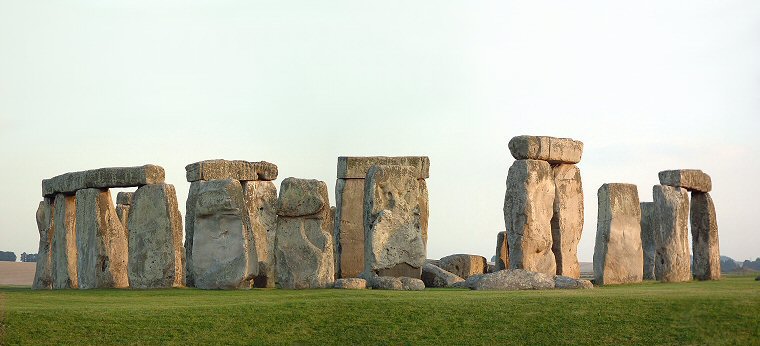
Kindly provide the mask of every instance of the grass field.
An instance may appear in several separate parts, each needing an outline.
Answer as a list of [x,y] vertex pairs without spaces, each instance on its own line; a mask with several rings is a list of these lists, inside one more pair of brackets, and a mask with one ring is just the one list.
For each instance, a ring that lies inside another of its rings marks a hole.
[[648,283],[625,286],[612,286],[587,290],[495,292],[438,289],[418,292],[318,290],[290,291],[286,290],[208,291],[189,289],[151,290],[33,291],[27,288],[0,287],[0,344],[178,344],[452,344],[456,345],[489,344],[725,344],[760,345],[760,284],[751,277],[728,277],[720,281],[673,284]]

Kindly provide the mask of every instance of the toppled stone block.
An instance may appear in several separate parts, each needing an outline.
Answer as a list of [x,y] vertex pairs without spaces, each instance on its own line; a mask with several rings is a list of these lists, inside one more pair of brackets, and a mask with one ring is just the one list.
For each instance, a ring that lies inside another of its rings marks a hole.
[[54,216],[55,234],[52,241],[52,262],[53,288],[57,289],[78,288],[78,270],[77,233],[76,224],[77,204],[75,196],[59,194],[56,194],[54,202]]
[[527,159],[547,161],[553,164],[565,163],[570,164],[574,164],[580,162],[583,150],[583,142],[567,138],[558,138],[546,136],[530,136],[524,135],[512,138],[509,142],[508,146],[513,157],[517,160],[523,160]]
[[691,192],[691,201],[690,216],[692,239],[694,277],[698,280],[716,280],[720,279],[720,257],[717,220],[713,201],[709,193],[695,192]]
[[518,269],[507,269],[492,273],[473,276],[467,279],[464,283],[459,285],[461,288],[469,288],[475,290],[499,290],[503,291],[520,290],[536,290],[553,289],[555,286],[554,275],[550,275]]
[[190,164],[185,167],[187,181],[191,182],[203,180],[219,180],[232,179],[242,181],[251,181],[262,180],[267,181],[276,180],[278,173],[278,169],[276,165],[265,161],[256,162],[252,162],[240,160],[230,160],[216,159],[202,161]]
[[572,278],[570,277],[559,275],[554,275],[555,289],[590,289],[594,287],[590,280]]
[[440,268],[456,275],[464,279],[466,279],[471,276],[487,273],[487,261],[485,257],[477,255],[459,254],[455,254],[444,257],[440,259]]
[[425,286],[424,282],[419,279],[407,277],[379,276],[373,273],[368,273],[366,272],[361,274],[362,278],[367,281],[367,285],[373,289],[388,290],[396,290],[417,291],[424,290]]
[[641,202],[640,205],[642,217],[641,220],[641,237],[643,253],[643,280],[655,280],[655,259],[656,251],[655,234],[658,230],[658,226],[655,213],[656,211],[654,202]]
[[38,259],[36,263],[36,268],[34,280],[32,286],[33,289],[51,289],[53,281],[52,272],[52,258],[51,243],[55,234],[54,217],[54,207],[50,199],[46,198],[40,202],[36,214],[36,219],[39,235]]
[[659,172],[658,177],[659,175],[660,184],[669,186],[685,188],[690,191],[705,192],[711,192],[712,186],[711,177],[700,170],[694,169],[682,169],[680,170],[670,170]]
[[425,285],[423,281],[420,279],[408,277],[400,277],[399,280],[401,281],[402,285],[402,290],[411,291],[421,291],[425,289]]
[[557,274],[576,278],[580,278],[580,267],[577,257],[577,248],[583,230],[584,220],[584,201],[581,177],[579,168],[575,165],[567,164],[562,164],[552,167],[555,186],[554,213],[551,221],[553,242],[552,247],[557,265]]
[[691,280],[690,259],[688,232],[689,202],[687,189],[662,185],[654,185],[653,190],[657,228],[655,235],[656,250],[655,269],[656,278],[663,282],[682,282]]
[[117,193],[116,204],[126,205],[130,205],[133,204],[133,203],[135,192],[119,192]]
[[363,279],[359,278],[343,278],[335,280],[334,288],[339,289],[367,289],[367,281]]
[[275,271],[274,248],[277,217],[277,189],[273,182],[269,181],[246,181],[242,183],[245,202],[250,222],[250,227],[253,233],[253,238],[259,264],[259,270],[254,281],[254,287],[263,288],[275,288]]
[[365,179],[369,171],[372,166],[406,166],[410,168],[414,177],[420,179],[425,179],[429,177],[429,168],[430,162],[427,156],[388,157],[381,156],[373,157],[338,157],[337,176],[340,179]]
[[146,165],[134,167],[121,167],[105,168],[76,172],[67,173],[48,179],[42,180],[42,195],[48,197],[57,193],[72,194],[79,190],[89,188],[101,188],[133,187],[151,184],[157,184],[164,183],[164,179],[165,173],[162,167],[154,165]]
[[509,253],[508,246],[507,231],[502,231],[497,234],[496,259],[494,272],[497,271],[507,269],[509,268]]
[[643,274],[643,255],[641,241],[641,212],[636,184],[603,184],[598,191],[598,215],[596,241],[593,260],[595,280],[596,285],[620,284],[641,282]]
[[425,263],[422,269],[422,280],[426,287],[443,288],[451,287],[458,282],[464,282],[463,278],[443,269],[436,265],[429,263]]

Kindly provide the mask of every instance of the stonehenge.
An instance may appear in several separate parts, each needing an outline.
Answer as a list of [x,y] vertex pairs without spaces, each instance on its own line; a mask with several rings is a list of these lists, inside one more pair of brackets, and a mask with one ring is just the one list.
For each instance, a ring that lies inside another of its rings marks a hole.
[[654,185],[653,194],[657,226],[657,232],[655,232],[656,252],[656,259],[655,272],[657,280],[668,282],[679,282],[691,280],[688,232],[689,199],[686,189],[663,185]]
[[53,206],[49,198],[46,198],[40,202],[36,214],[36,219],[39,235],[38,259],[36,265],[35,277],[32,285],[33,289],[51,289],[53,281],[52,268],[52,259],[51,242],[54,235],[54,213]]
[[641,214],[637,186],[632,184],[603,184],[598,191],[598,215],[596,239],[593,262],[595,283],[600,285],[634,283],[642,281],[643,271],[643,260],[641,238]]
[[128,225],[128,221],[130,209],[134,196],[134,192],[120,192],[117,194],[116,205],[116,212],[119,219],[126,228]]
[[454,274],[466,280],[469,276],[484,274],[487,272],[487,262],[485,257],[476,255],[456,254],[441,258],[439,267],[444,270]]
[[509,268],[509,257],[507,237],[507,232],[505,231],[497,233],[496,259],[495,266],[495,271],[507,269]]
[[654,202],[640,202],[641,216],[641,237],[643,256],[643,280],[656,280],[655,269],[656,252],[655,233],[658,231],[655,216],[655,207]]
[[692,235],[692,242],[694,277],[698,280],[715,280],[720,279],[720,259],[718,233],[718,228],[714,204],[709,192],[691,192],[690,222]]

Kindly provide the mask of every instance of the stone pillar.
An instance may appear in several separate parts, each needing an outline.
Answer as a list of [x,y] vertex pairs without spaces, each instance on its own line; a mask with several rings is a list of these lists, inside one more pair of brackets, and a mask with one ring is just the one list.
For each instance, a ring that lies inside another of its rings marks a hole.
[[665,282],[682,282],[691,280],[688,232],[689,198],[686,189],[662,185],[654,185],[653,190],[657,228],[655,235],[656,251],[655,268],[656,279]]
[[636,186],[632,184],[603,184],[598,191],[598,216],[596,240],[593,263],[594,267],[595,283],[599,285],[633,283],[642,281],[643,271],[643,255],[641,239],[641,210]]
[[584,221],[584,199],[580,171],[575,164],[559,164],[552,167],[555,187],[555,194],[553,210],[554,214],[551,221],[553,243],[552,248],[556,261],[556,274],[576,278],[580,278],[580,267],[577,257],[577,247],[581,237]]
[[496,258],[495,269],[497,271],[507,269],[509,268],[509,254],[507,236],[507,232],[503,231],[497,234]]
[[117,215],[122,222],[122,223],[126,228],[128,225],[128,220],[130,208],[132,204],[134,196],[134,192],[120,192],[117,194],[116,205],[116,211]]
[[273,182],[269,181],[242,181],[245,202],[254,239],[255,248],[257,255],[259,271],[254,281],[254,286],[264,288],[275,288],[275,275],[274,246],[277,216],[276,212],[277,200],[277,189]]
[[128,221],[129,256],[128,269],[129,282],[131,287],[140,289],[182,287],[184,283],[184,252],[182,244],[182,223],[174,187],[168,184],[153,184],[141,186],[135,193]]
[[76,225],[77,204],[75,196],[60,194],[55,195],[55,212],[54,214],[56,229],[52,244],[53,259],[52,263],[53,283],[53,289],[78,288],[78,272],[77,265],[78,261]]
[[36,264],[36,268],[34,280],[32,287],[34,289],[51,289],[53,284],[52,271],[52,258],[51,243],[55,233],[54,216],[54,207],[50,198],[46,198],[40,202],[36,214],[36,220],[38,228],[39,236],[38,258]]
[[720,279],[720,257],[717,220],[713,200],[708,192],[691,191],[691,198],[690,221],[691,222],[692,242],[694,269],[694,277],[698,280],[716,280]]
[[477,255],[461,254],[455,254],[440,258],[439,267],[464,279],[466,279],[471,276],[485,274],[487,271],[487,261],[485,257]]
[[658,230],[658,226],[656,222],[655,207],[654,202],[640,202],[641,216],[641,237],[643,253],[643,280],[655,280],[655,258],[656,251],[655,234]]

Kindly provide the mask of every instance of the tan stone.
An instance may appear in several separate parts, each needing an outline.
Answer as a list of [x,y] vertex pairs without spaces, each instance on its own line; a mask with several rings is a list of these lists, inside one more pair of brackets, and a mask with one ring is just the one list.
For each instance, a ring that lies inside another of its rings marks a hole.
[[496,258],[495,269],[494,271],[504,270],[509,268],[509,253],[508,246],[507,231],[502,231],[497,234]]
[[464,279],[466,279],[474,275],[478,275],[486,273],[487,261],[485,257],[477,255],[461,254],[455,254],[444,257],[440,259],[440,268],[456,275]]
[[425,263],[422,270],[422,279],[426,287],[444,288],[449,287],[459,282],[464,282],[463,278],[443,269],[438,266],[431,263]]
[[254,281],[254,287],[267,288],[275,288],[275,272],[274,249],[275,236],[277,216],[277,189],[273,182],[269,181],[246,181],[242,183],[245,202],[253,234],[254,245],[259,263],[259,270]]
[[683,169],[679,170],[670,170],[659,172],[659,176],[660,184],[669,186],[685,188],[690,191],[705,192],[710,192],[712,189],[711,177],[700,170],[694,169]]
[[36,219],[39,235],[38,258],[36,265],[35,275],[32,287],[34,289],[51,289],[53,284],[52,271],[52,248],[51,244],[55,234],[54,215],[54,206],[49,198],[46,198],[39,203],[36,215]]
[[338,179],[336,183],[336,223],[334,232],[336,236],[336,269],[338,276],[344,278],[356,277],[364,270],[364,247],[365,239],[363,210],[364,206],[364,179]]
[[513,137],[510,141],[508,146],[513,157],[518,160],[529,159],[547,161],[553,164],[562,163],[574,164],[580,162],[583,150],[583,142],[567,138],[558,138],[546,136],[524,136]]
[[600,285],[633,283],[642,281],[643,271],[643,254],[641,242],[641,212],[636,184],[603,184],[598,191],[598,215],[596,241],[594,253],[594,266],[595,284]]
[[54,222],[56,229],[52,244],[52,257],[53,289],[78,288],[78,272],[77,266],[78,260],[76,226],[76,197],[69,195],[57,194],[54,201],[55,205]]
[[654,202],[641,202],[640,205],[642,217],[641,220],[641,235],[643,254],[643,280],[655,280],[655,257],[656,251],[655,234],[658,230],[658,226],[656,222],[655,207]]
[[419,205],[420,213],[420,226],[422,233],[422,237],[425,248],[427,247],[429,216],[429,209],[428,190],[426,181],[423,179],[418,179],[419,189],[418,201]]
[[552,248],[557,265],[556,274],[578,279],[580,275],[580,267],[577,257],[577,248],[583,230],[584,220],[584,200],[580,170],[576,165],[568,164],[560,164],[553,167],[554,184],[555,184],[554,214],[551,222],[553,243]]
[[716,280],[720,279],[720,257],[717,220],[713,201],[709,193],[695,192],[691,192],[691,200],[690,217],[692,237],[694,276],[697,280]]
[[187,181],[192,182],[202,180],[218,180],[231,179],[245,181],[249,181],[262,180],[267,181],[276,180],[278,173],[278,169],[276,165],[265,161],[256,162],[252,162],[240,160],[230,160],[216,159],[202,161],[190,164],[185,167]]
[[124,204],[117,204],[115,209],[117,214],[117,216],[124,226],[125,227],[127,227],[129,218],[130,205]]
[[406,166],[411,168],[413,177],[420,179],[425,179],[429,177],[429,169],[430,161],[428,157],[423,156],[390,157],[378,156],[373,157],[338,157],[337,178],[342,179],[365,179],[371,167],[376,165],[379,166],[387,165],[394,166]]
[[146,165],[134,167],[123,167],[103,168],[85,171],[67,173],[48,179],[42,180],[42,196],[51,196],[57,193],[61,193],[70,194],[82,189],[91,188],[102,188],[131,187],[140,186],[148,184],[159,184],[164,182],[164,168],[154,165]]
[[657,228],[655,235],[656,250],[655,269],[656,279],[665,282],[682,282],[691,280],[689,244],[688,233],[689,201],[687,189],[662,185],[654,185],[653,190]]
[[281,183],[280,196],[277,203],[277,215],[281,216],[292,217],[314,215],[330,207],[328,198],[327,187],[323,182],[311,179],[307,179],[287,178]]

